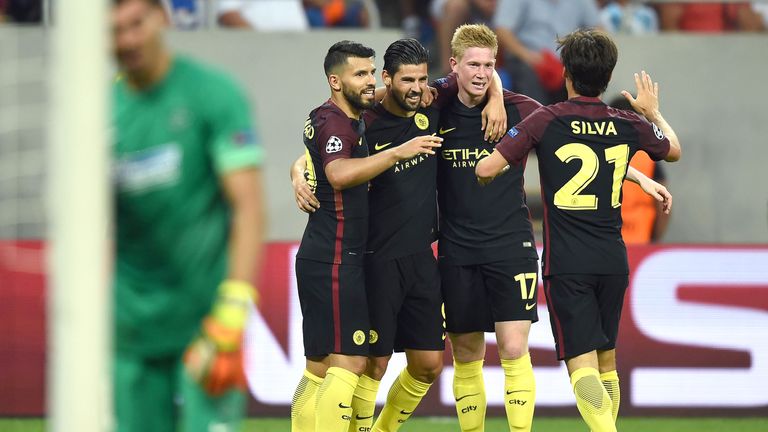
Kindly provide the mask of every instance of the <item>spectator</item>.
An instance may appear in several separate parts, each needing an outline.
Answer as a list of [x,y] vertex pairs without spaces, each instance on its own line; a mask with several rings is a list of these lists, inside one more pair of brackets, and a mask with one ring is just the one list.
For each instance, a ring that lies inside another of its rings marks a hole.
[[165,0],[171,23],[174,28],[182,30],[192,30],[203,26],[204,20],[198,0]]
[[762,25],[759,15],[754,11],[748,2],[740,2],[736,3],[673,3],[658,5],[662,31],[678,31],[716,33],[728,31],[759,31]]
[[450,71],[448,62],[451,56],[451,39],[456,28],[465,23],[478,23],[489,24],[493,18],[497,5],[497,0],[432,0],[431,13],[437,25],[437,41],[439,53],[439,68],[436,76],[445,76]]
[[304,6],[310,27],[368,27],[368,16],[363,4],[359,1],[347,0],[304,0]]
[[[655,243],[661,240],[666,230],[670,215],[663,211],[662,204],[646,193],[635,183],[625,182],[622,189],[622,199],[621,214],[623,222],[622,234],[625,244],[640,244]],[[638,170],[648,177],[663,185],[667,185],[662,162],[655,162],[644,152],[636,152],[630,162],[630,166]],[[609,105],[615,108],[628,111],[633,111],[632,106],[623,95],[618,95],[611,100]]]
[[505,65],[512,78],[512,89],[535,99],[543,104],[549,104],[566,99],[563,85],[562,66],[555,54],[557,37],[567,34],[581,27],[595,27],[599,25],[599,12],[595,0],[500,0],[493,21],[500,45],[507,53]]
[[753,2],[752,7],[756,14],[759,15],[761,22],[761,30],[764,31],[768,30],[768,3],[761,3]]
[[218,11],[218,21],[221,26],[235,28],[247,28],[268,31],[290,30],[297,31],[307,30],[309,26],[300,0],[220,0]]
[[658,17],[654,9],[634,0],[617,0],[610,1],[601,9],[600,14],[602,26],[607,30],[613,33],[629,34],[636,35],[653,33],[657,33],[659,29]]

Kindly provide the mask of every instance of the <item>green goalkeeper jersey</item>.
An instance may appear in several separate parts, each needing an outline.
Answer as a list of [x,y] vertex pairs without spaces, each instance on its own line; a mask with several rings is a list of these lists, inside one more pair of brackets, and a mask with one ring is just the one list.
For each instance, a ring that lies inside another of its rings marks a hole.
[[218,285],[225,278],[230,221],[230,211],[222,189],[219,177],[231,171],[260,165],[263,150],[256,139],[247,102],[238,86],[225,75],[184,57],[176,57],[163,80],[145,91],[132,90],[123,79],[114,84],[114,171],[116,234],[115,294],[116,346],[119,350],[149,356],[177,353],[183,350],[198,329],[202,318],[209,310]]

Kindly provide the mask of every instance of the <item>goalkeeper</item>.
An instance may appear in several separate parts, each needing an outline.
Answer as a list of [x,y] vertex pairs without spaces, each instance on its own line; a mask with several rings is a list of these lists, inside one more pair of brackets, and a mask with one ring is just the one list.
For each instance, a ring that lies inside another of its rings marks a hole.
[[263,225],[260,166],[263,152],[256,139],[247,102],[237,85],[228,77],[191,59],[170,53],[161,39],[166,19],[160,0],[114,0],[112,11],[113,48],[121,73],[113,88],[115,212],[116,224],[114,393],[118,432],[236,431],[244,413],[245,399],[241,344],[243,329],[252,303],[259,296],[251,283],[261,255]]

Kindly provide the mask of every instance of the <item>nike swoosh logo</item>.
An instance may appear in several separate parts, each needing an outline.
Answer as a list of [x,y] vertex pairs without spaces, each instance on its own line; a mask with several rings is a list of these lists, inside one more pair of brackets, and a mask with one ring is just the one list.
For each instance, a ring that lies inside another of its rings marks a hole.
[[356,419],[358,420],[362,420],[369,419],[373,417],[373,415],[369,416],[363,417],[359,415],[356,415]]
[[525,310],[530,310],[537,305],[535,304],[537,303],[532,303],[534,304],[526,304],[525,308],[527,309]]
[[439,130],[439,134],[442,135],[452,131],[456,129],[456,127],[447,129],[440,128]]
[[530,390],[516,390],[514,391],[506,391],[507,396],[508,395],[519,392],[530,392]]
[[339,408],[346,409],[351,408],[351,406],[346,406],[344,405],[340,402],[338,405]]
[[413,411],[409,412],[405,411],[406,410],[402,410],[401,409],[400,414],[407,415],[409,415],[413,413]]
[[469,394],[456,399],[455,398],[456,402],[458,402],[465,398],[473,396],[479,395],[479,393],[474,393],[476,394]]
[[392,142],[388,142],[388,143],[381,144],[377,143],[375,144],[374,149],[377,151],[379,151],[387,147],[392,144]]

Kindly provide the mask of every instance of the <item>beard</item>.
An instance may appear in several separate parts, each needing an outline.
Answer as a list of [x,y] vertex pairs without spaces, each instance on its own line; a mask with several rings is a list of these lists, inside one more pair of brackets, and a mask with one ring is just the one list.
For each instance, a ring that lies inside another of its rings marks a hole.
[[374,99],[368,100],[364,100],[360,92],[376,88],[373,86],[368,86],[356,94],[352,91],[345,88],[342,89],[342,93],[349,104],[355,108],[359,110],[363,110],[368,109],[372,107],[374,103]]
[[[405,111],[411,112],[415,111],[419,108],[421,100],[422,93],[413,92],[409,92],[401,96],[396,94],[394,98],[393,98],[400,107]],[[414,104],[412,107],[406,99],[410,96],[419,96],[419,101]]]

